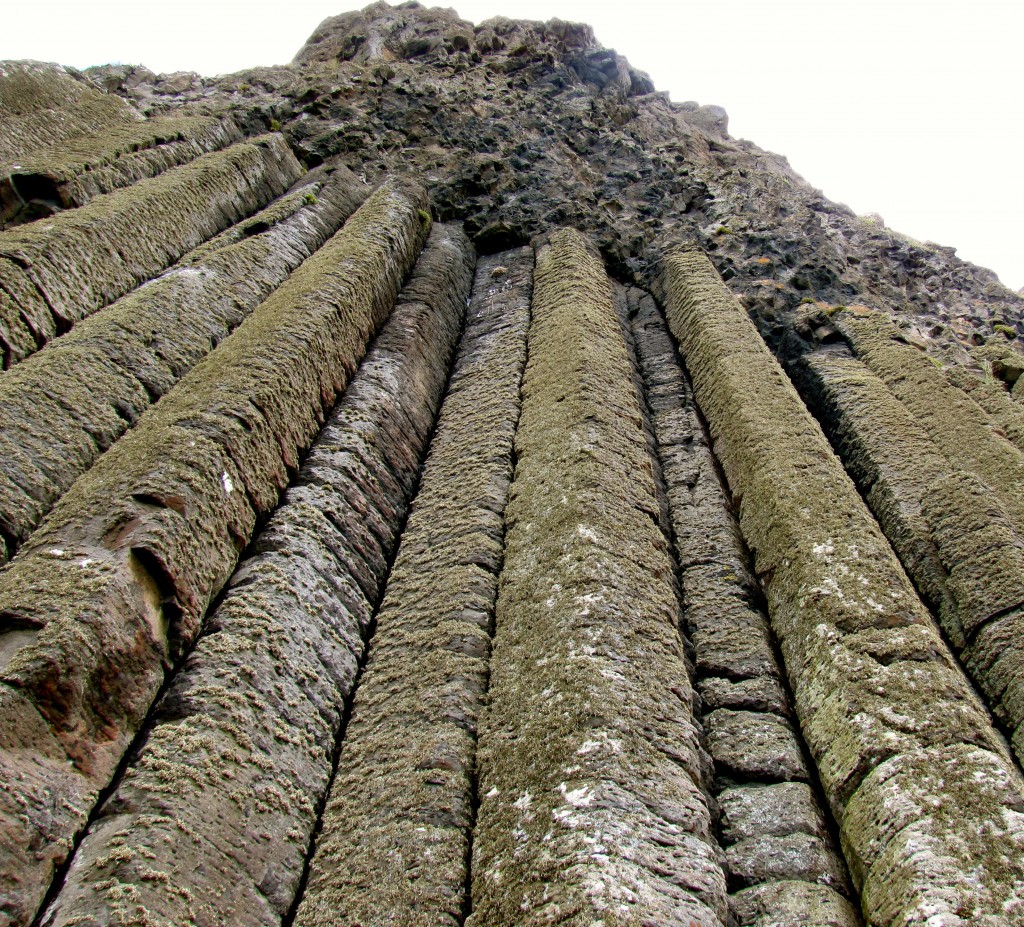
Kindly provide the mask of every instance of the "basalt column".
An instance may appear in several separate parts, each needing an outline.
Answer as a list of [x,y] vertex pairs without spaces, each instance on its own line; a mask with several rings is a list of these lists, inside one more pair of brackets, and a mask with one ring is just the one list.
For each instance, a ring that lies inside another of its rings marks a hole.
[[705,765],[692,712],[692,694],[677,626],[679,615],[670,554],[659,524],[659,505],[629,358],[602,263],[579,233],[562,229],[539,248],[522,415],[516,437],[517,467],[508,512],[506,557],[499,588],[489,704],[480,730],[480,803],[473,853],[472,925],[591,924],[601,918],[718,927],[727,920],[726,888],[706,798],[700,787]]
[[218,607],[207,618],[200,639],[151,715],[145,740],[79,847],[60,893],[42,921],[55,927],[146,920],[147,924],[229,924],[233,927],[261,927],[279,922],[291,910],[333,767],[334,747],[396,542],[440,400],[471,281],[473,251],[460,229],[436,225],[388,322],[314,444],[295,481],[227,585]]
[[304,897],[295,920],[296,927],[435,927],[460,924],[465,912],[470,840],[474,808],[477,721],[487,692],[488,662],[504,536],[504,512],[512,476],[512,441],[519,415],[519,390],[525,362],[533,268],[533,252],[525,248],[481,259],[467,313],[467,324],[416,499],[398,551],[358,689]]
[[30,920],[59,864],[141,723],[174,657],[193,642],[206,608],[230,576],[261,515],[269,512],[322,424],[325,412],[353,375],[371,337],[385,319],[428,231],[421,188],[388,182],[365,203],[339,233],[306,262],[227,339],[197,365],[73,485],[0,575],[0,715],[0,777],[11,785],[1,793],[0,889],[14,918]]
[[826,925],[830,927],[855,927],[861,922],[844,896],[849,894],[848,880],[829,833],[826,814],[813,787],[814,774],[805,759],[762,601],[729,499],[696,410],[692,389],[680,365],[663,318],[650,295],[632,288],[627,293],[632,332],[665,485],[683,592],[684,626],[692,644],[702,716],[715,769],[713,791],[721,811],[719,836],[725,848],[731,907],[740,925]]
[[668,322],[680,345],[740,515],[740,524],[765,590],[772,626],[780,642],[801,726],[838,825],[851,873],[861,891],[864,917],[870,925],[1003,925],[1024,919],[1024,887],[1018,875],[1024,843],[1024,794],[1020,776],[990,719],[945,646],[932,619],[826,439],[746,315],[703,254],[684,251],[666,260],[665,294]]

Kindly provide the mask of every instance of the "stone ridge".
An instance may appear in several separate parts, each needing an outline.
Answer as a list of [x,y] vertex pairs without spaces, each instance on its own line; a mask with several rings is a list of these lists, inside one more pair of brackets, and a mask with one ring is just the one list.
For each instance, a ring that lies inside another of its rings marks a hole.
[[195,246],[266,205],[299,178],[302,170],[279,134],[240,143],[130,187],[96,199],[80,209],[64,212],[49,220],[0,231],[0,341],[4,368],[8,368],[78,322],[157,274]]
[[0,116],[4,128],[0,136],[0,164],[10,164],[22,156],[87,134],[111,130],[116,133],[142,118],[135,108],[114,96],[101,92],[87,82],[77,80],[60,65],[32,61],[0,61]]
[[1024,494],[1024,302],[946,248],[909,241],[822,198],[777,157],[731,137],[721,108],[673,101],[581,24],[493,19],[477,25],[415,3],[377,4],[325,20],[291,64],[209,79],[121,65],[78,72],[29,61],[0,64],[0,561],[0,927],[365,927],[563,923],[663,927],[985,927],[1024,924]]
[[52,214],[57,211],[83,205],[98,195],[132,184],[240,140],[241,136],[233,120],[204,117],[174,117],[124,124],[89,136],[68,138],[52,148],[33,152],[14,163],[0,164],[0,228]]
[[517,467],[507,517],[506,557],[499,588],[489,699],[480,732],[480,810],[473,850],[472,924],[591,924],[606,911],[617,921],[721,927],[727,917],[725,881],[712,833],[711,815],[702,788],[702,758],[678,626],[678,605],[667,546],[657,523],[658,501],[628,358],[604,268],[579,232],[559,229],[539,248],[521,421],[516,436]]
[[187,255],[166,273],[90,317],[7,372],[0,381],[0,451],[10,463],[0,475],[0,531],[11,556],[54,503],[93,462],[196,363],[237,327],[259,304],[338,229],[370,191],[352,173],[341,167],[319,180],[315,179]]
[[[59,898],[47,912],[46,925],[80,923],[85,911],[91,918],[156,919],[164,923],[226,923],[256,927],[284,919],[292,905],[332,770],[333,746],[342,729],[345,703],[353,687],[392,551],[416,482],[418,465],[427,444],[470,284],[472,250],[461,230],[435,226],[395,310],[311,449],[293,485],[234,574],[194,650],[155,709],[147,739],[83,841]],[[397,378],[410,385],[399,394],[389,388]]]
[[[0,743],[4,780],[20,782],[2,797],[17,823],[12,835],[22,876],[8,868],[0,874],[6,885],[27,883],[15,898],[17,914],[34,913],[50,880],[52,865],[66,854],[98,794],[107,784],[161,684],[166,666],[194,639],[206,608],[230,575],[261,514],[271,511],[298,458],[322,425],[325,404],[344,389],[374,331],[380,326],[427,232],[419,213],[426,197],[420,188],[393,183],[380,188],[329,243],[312,257],[212,354],[202,361],[63,497],[46,521],[0,575],[0,614],[17,617],[20,637],[6,645],[0,679],[0,709],[7,718]],[[33,850],[41,838],[60,847],[55,859],[39,859]],[[47,745],[42,765],[24,753],[30,743]]]
[[844,849],[870,925],[918,925],[939,914],[950,924],[996,925],[1024,915],[1024,888],[1017,860],[1024,844],[1024,782],[974,694],[953,663],[931,619],[823,435],[740,306],[703,255],[690,252],[668,258],[664,288],[668,322],[678,340],[728,482],[739,505],[740,524],[764,587],[773,628],[779,638],[803,731],[840,830]]
[[377,619],[365,670],[355,694],[351,716],[296,925],[433,925],[459,922],[468,906],[469,851],[474,816],[476,732],[488,684],[488,663],[504,537],[504,512],[512,475],[512,441],[519,415],[519,390],[525,364],[534,258],[530,248],[487,257],[478,264],[465,330],[422,479]]
[[831,839],[828,816],[812,786],[815,773],[807,762],[767,618],[742,537],[696,409],[692,388],[678,361],[667,327],[650,294],[630,289],[626,301],[646,401],[655,434],[655,452],[661,464],[683,594],[683,622],[693,650],[697,688],[715,772],[712,790],[721,809],[720,830],[731,894],[730,906],[740,924],[751,923],[753,910],[763,917],[790,918],[816,923],[827,917],[838,927],[859,923],[845,897],[851,896],[847,873]]

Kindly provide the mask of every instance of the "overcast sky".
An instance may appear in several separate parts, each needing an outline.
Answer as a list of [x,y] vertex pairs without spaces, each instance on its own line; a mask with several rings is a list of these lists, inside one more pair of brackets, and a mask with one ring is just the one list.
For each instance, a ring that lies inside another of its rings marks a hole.
[[[808,181],[861,214],[875,211],[892,227],[914,237],[956,247],[962,258],[993,268],[1011,289],[1024,287],[1024,104],[1024,14],[1013,0],[865,0],[843,4],[820,0],[712,0],[700,4],[621,0],[614,3],[573,0],[455,0],[457,12],[476,23],[493,15],[539,19],[554,17],[590,22],[604,45],[615,48],[677,100],[719,104],[729,112],[731,133],[783,154]],[[109,62],[141,63],[156,71],[195,70],[205,74],[227,73],[253,65],[287,63],[322,18],[344,11],[346,0],[290,0],[273,2],[79,0],[75,3],[23,1],[7,4],[0,29],[0,57],[50,60],[80,67]]]

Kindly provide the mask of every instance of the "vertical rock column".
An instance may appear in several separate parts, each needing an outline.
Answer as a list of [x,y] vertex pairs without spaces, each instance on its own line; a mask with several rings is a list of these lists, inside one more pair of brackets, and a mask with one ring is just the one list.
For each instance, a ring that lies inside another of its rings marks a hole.
[[277,923],[291,909],[333,768],[334,750],[371,621],[439,405],[472,277],[473,248],[459,229],[437,225],[390,318],[310,452],[296,480],[234,574],[194,649],[156,708],[146,740],[80,845],[59,895],[42,920],[47,926],[145,922],[151,925],[212,924],[253,927]]
[[806,386],[818,416],[907,569],[936,612],[952,647],[962,658],[994,712],[1011,734],[1018,758],[1024,754],[1024,648],[1020,641],[1024,620],[1024,545],[1000,494],[944,456],[910,412],[860,360],[831,351],[812,354],[804,363]]
[[0,909],[18,921],[31,920],[48,885],[143,720],[174,657],[193,642],[209,603],[228,580],[260,517],[274,508],[288,479],[363,357],[367,344],[387,316],[427,234],[426,195],[418,186],[388,181],[363,205],[341,231],[305,263],[212,353],[202,360],[86,473],[78,479],[0,575],[0,780],[9,784],[0,794]]
[[702,253],[678,253],[667,258],[665,284],[668,323],[679,342],[740,515],[740,523],[764,586],[772,625],[779,638],[801,725],[834,813],[868,924],[881,927],[934,924],[994,927],[1024,919],[1024,890],[1020,862],[1024,844],[1024,790],[1018,773],[980,703],[954,663],[930,617],[842,466],[744,311]]
[[721,925],[727,918],[726,889],[706,799],[699,786],[703,761],[692,713],[692,694],[677,626],[679,616],[670,554],[658,523],[659,507],[630,361],[601,261],[577,232],[562,229],[539,249],[522,416],[516,439],[518,462],[508,513],[506,556],[499,589],[489,705],[480,730],[480,806],[474,841],[472,896],[474,925],[592,924],[601,919],[652,924]]
[[366,669],[360,681],[304,897],[294,922],[301,927],[383,927],[398,924],[417,927],[460,924],[464,913],[475,790],[476,728],[487,687],[490,644],[504,536],[504,511],[512,476],[512,441],[519,415],[519,391],[525,361],[533,269],[533,251],[525,248],[481,259],[467,315],[467,324],[421,482],[379,614]]
[[91,316],[0,376],[0,549],[6,541],[8,557],[27,538],[62,493],[158,399],[231,332],[306,259],[327,241],[371,191],[351,172],[341,167],[279,200],[196,250],[166,273]]
[[684,597],[684,623],[692,645],[708,747],[715,764],[714,794],[721,809],[720,831],[731,890],[730,904],[739,923],[788,927],[810,923],[832,927],[855,927],[860,920],[841,893],[849,891],[845,867],[835,852],[804,756],[765,614],[736,521],[696,411],[690,384],[681,368],[663,318],[650,296],[632,288],[628,293],[632,333],[665,484]]

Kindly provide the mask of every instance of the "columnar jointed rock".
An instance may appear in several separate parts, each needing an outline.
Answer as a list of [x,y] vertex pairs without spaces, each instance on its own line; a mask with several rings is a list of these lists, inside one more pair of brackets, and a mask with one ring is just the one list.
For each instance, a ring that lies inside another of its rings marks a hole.
[[758,587],[750,569],[737,524],[694,406],[691,387],[680,367],[666,325],[652,299],[641,291],[629,290],[633,335],[664,477],[684,596],[684,622],[692,643],[709,749],[716,766],[715,793],[722,812],[720,836],[726,848],[726,868],[734,894],[730,901],[740,924],[771,923],[788,927],[810,923],[852,927],[860,921],[840,892],[847,890],[845,870],[832,845],[821,808],[812,789],[813,773],[807,768],[772,643],[767,617],[761,610]]
[[53,863],[61,860],[150,705],[170,658],[193,639],[210,600],[228,579],[259,515],[270,510],[335,398],[355,371],[369,339],[386,316],[427,232],[426,196],[419,188],[388,182],[367,201],[336,236],[307,261],[226,340],[194,369],[76,482],[0,576],[0,651],[4,658],[0,688],[0,779],[17,785],[2,792],[0,880],[6,909],[21,921],[31,917],[49,881]]
[[[998,429],[1019,449],[1024,451],[1024,406],[1013,395],[1005,383],[994,376],[985,375],[984,379],[958,365],[944,366],[943,373],[950,384],[966,394],[985,412],[994,426]],[[989,369],[997,369],[1005,376],[1009,376],[1007,370],[1012,364],[1024,369],[1024,356],[1006,346],[1005,352],[995,352],[998,360],[988,361]],[[1014,373],[1021,373],[1015,366]],[[1019,382],[1019,376],[1013,383]]]
[[512,444],[519,413],[520,383],[525,362],[533,265],[533,252],[526,248],[486,258],[479,263],[464,335],[419,490],[402,541],[370,645],[369,660],[360,682],[304,898],[295,923],[304,927],[384,927],[388,925],[459,925],[464,915],[474,798],[477,719],[487,690],[490,643],[504,536],[503,514],[512,476]]
[[332,769],[333,747],[363,649],[363,637],[381,594],[390,558],[440,401],[471,283],[473,251],[462,231],[437,224],[387,324],[313,446],[293,485],[231,580],[189,658],[158,705],[145,744],[78,849],[60,894],[43,919],[45,925],[124,923],[136,918],[153,925],[214,924],[254,927],[278,922],[291,908]]
[[1000,495],[942,453],[913,415],[868,367],[856,359],[830,350],[806,358],[807,391],[833,442],[908,571],[935,610],[954,650],[960,655],[995,714],[1011,733],[1016,754],[1022,756],[1024,729],[1024,647],[1021,636],[1024,613],[1024,544]]
[[725,881],[701,782],[704,761],[692,715],[692,695],[677,627],[678,611],[669,552],[658,522],[658,503],[628,356],[602,264],[579,233],[559,230],[539,251],[521,422],[516,438],[517,466],[509,508],[506,557],[500,583],[489,703],[480,732],[480,809],[473,850],[473,925],[620,922],[719,925],[726,919]]
[[231,118],[199,117],[166,117],[110,127],[98,134],[79,137],[0,166],[0,228],[52,214],[57,211],[83,205],[95,197],[149,177],[241,140],[241,134]]
[[246,217],[280,194],[301,176],[301,168],[281,135],[268,135],[213,153],[132,186],[97,198],[87,205],[44,220],[0,232],[0,347],[6,369],[79,321],[160,272],[187,252],[233,223]]
[[76,80],[59,65],[34,61],[5,61],[0,64],[0,162],[14,161],[24,155],[87,134],[111,129],[115,131],[142,118],[136,110],[115,95],[102,93],[84,81]]
[[931,619],[829,445],[747,317],[703,255],[689,251],[667,259],[665,286],[668,321],[681,347],[740,515],[740,524],[765,587],[773,628],[779,637],[802,728],[836,818],[853,877],[861,890],[865,919],[872,925],[972,924],[996,926],[1024,918],[1024,885],[1018,862],[1024,849],[1024,794],[1019,774],[979,702],[947,651]]
[[973,473],[1001,498],[1003,505],[1012,518],[1015,529],[1024,535],[1024,452],[1000,434],[985,411],[961,391],[949,384],[941,369],[921,351],[909,345],[891,318],[881,312],[851,307],[833,314],[832,321],[848,340],[857,355],[888,387],[910,412],[942,453],[955,465]]
[[322,245],[370,192],[350,171],[341,167],[326,176],[322,175],[188,255],[172,270],[85,320],[0,377],[0,536],[6,539],[10,554],[23,542],[62,493],[150,406],[247,317],[299,264]]

